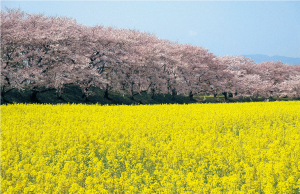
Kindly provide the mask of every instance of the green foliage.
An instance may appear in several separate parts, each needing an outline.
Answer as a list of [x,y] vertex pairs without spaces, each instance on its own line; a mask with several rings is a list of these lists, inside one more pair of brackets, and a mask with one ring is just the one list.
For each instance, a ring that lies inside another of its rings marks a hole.
[[[126,104],[124,105],[138,104],[139,100],[144,104],[179,104],[202,103],[224,103],[247,102],[251,102],[250,97],[238,98],[228,98],[225,102],[224,96],[219,96],[219,102],[216,97],[210,96],[201,96],[194,95],[193,100],[190,100],[188,96],[180,95],[176,95],[174,99],[173,99],[171,94],[156,94],[152,100],[151,95],[143,92],[134,96],[134,100],[130,99],[130,95],[122,95],[116,92],[110,91],[108,95],[109,99],[104,98],[104,91],[100,89],[95,87],[91,87],[92,94],[85,99],[83,95],[82,91],[79,86],[73,85],[68,85],[63,88],[63,92],[59,98],[55,89],[39,88],[36,97],[39,102],[32,102],[30,96],[32,93],[29,88],[24,88],[23,92],[18,90],[19,89],[14,89],[9,92],[3,97],[1,99],[1,104],[12,104],[13,102],[20,103],[47,103],[51,104],[68,103],[73,103],[77,104],[81,103],[90,104],[101,104],[103,105],[108,104],[112,105],[114,104],[119,105]],[[300,100],[300,98],[279,98],[280,101]],[[253,102],[261,102],[265,100],[262,96],[256,99],[252,99]],[[269,99],[269,101],[275,101],[278,99],[275,97]]]

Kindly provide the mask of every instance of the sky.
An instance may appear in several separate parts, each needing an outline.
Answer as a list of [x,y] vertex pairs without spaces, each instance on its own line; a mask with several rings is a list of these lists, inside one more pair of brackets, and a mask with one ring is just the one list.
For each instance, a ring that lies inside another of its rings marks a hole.
[[1,11],[6,7],[19,9],[27,13],[43,13],[47,16],[64,16],[73,18],[79,23],[89,26],[102,25],[106,27],[111,26],[119,28],[133,29],[154,34],[159,38],[166,39],[183,44],[189,44],[203,47],[216,55],[224,56],[225,55],[244,55],[259,54],[271,56],[277,55],[282,56],[300,58],[300,1],[188,1],[43,1],[1,1]]

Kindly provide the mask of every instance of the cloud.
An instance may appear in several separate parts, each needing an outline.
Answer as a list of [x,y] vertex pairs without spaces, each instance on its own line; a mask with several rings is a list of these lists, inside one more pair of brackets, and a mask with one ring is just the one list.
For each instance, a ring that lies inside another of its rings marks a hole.
[[190,31],[189,32],[189,36],[196,36],[197,34],[197,32],[192,30]]

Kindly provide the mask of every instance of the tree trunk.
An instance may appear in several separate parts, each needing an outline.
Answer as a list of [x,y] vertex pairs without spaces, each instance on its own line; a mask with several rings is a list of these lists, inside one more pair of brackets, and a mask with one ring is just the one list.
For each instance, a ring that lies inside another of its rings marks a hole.
[[62,95],[64,88],[68,85],[70,84],[64,84],[63,87],[59,88],[45,88],[47,89],[42,92],[46,92],[51,90],[55,90],[57,99],[65,101],[64,100],[62,97]]
[[151,89],[151,99],[154,99],[155,91],[155,89]]
[[175,100],[176,90],[177,89],[173,89],[172,92],[172,100]]
[[62,97],[61,94],[61,92],[56,92],[57,99],[65,101]]
[[214,98],[218,97],[217,96],[217,93],[214,93]]
[[130,95],[130,99],[133,100],[134,100],[134,96],[133,92],[134,94],[133,87],[133,83],[131,83],[131,87],[130,92],[131,90]]
[[110,100],[111,100],[108,95],[108,84],[107,84],[105,89],[104,98]]
[[193,95],[192,91],[190,91],[189,96],[190,101],[194,100],[193,99]]
[[[88,100],[89,102],[88,97],[84,91],[82,97],[84,100],[84,102],[88,102]],[[88,90],[88,88],[85,88],[86,93]]]
[[5,99],[4,98],[5,95],[12,90],[14,89],[12,88],[7,91],[5,91],[5,86],[2,86],[1,89],[1,104],[4,103],[12,103],[10,102]]
[[227,92],[223,92],[222,94],[224,95],[226,101],[227,99]]
[[8,89],[10,90],[5,91],[5,86],[2,86],[1,89],[1,99],[2,99],[7,102],[9,101],[4,100],[4,96],[8,93],[14,89],[15,88]]
[[33,91],[31,95],[30,94],[30,98],[31,102],[36,103],[40,103],[38,99],[37,100],[37,95],[38,91],[35,89],[33,89]]
[[87,97],[85,93],[84,94],[83,92],[82,97],[84,100],[85,103],[87,101]]
[[109,99],[108,94],[108,89],[106,87],[105,91],[104,96],[105,99]]
[[2,86],[1,89],[1,97],[3,100],[5,93],[4,89],[5,91],[5,86]]

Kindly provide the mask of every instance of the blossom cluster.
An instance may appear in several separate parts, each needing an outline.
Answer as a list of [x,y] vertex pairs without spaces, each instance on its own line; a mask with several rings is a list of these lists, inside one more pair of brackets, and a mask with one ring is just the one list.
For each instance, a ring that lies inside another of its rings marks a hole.
[[73,104],[50,105],[24,104],[1,105],[1,193],[162,193],[300,193],[300,101],[295,101],[288,102],[213,104],[117,106],[108,106]]

